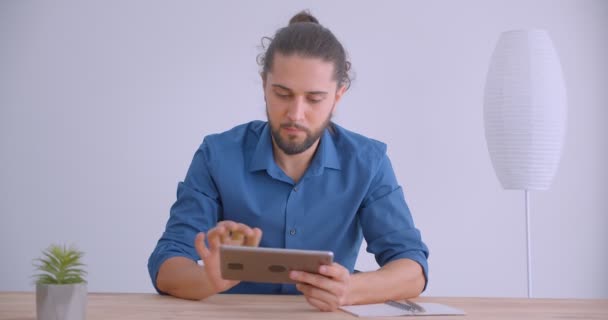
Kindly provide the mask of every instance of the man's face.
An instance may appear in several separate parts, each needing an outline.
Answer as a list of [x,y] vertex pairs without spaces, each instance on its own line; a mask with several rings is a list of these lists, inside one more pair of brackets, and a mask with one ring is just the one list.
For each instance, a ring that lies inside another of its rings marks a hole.
[[334,65],[317,58],[304,57],[297,55],[284,55],[277,52],[275,55],[271,72],[268,72],[264,84],[264,91],[266,103],[266,110],[274,142],[283,152],[289,155],[298,154],[307,150],[318,140],[329,123],[337,102],[338,102],[345,90],[344,86],[337,91],[337,82],[333,79]]

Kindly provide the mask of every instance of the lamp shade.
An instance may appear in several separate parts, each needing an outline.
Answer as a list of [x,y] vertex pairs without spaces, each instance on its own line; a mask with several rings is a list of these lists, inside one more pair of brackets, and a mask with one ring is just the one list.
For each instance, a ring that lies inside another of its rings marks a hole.
[[505,189],[534,190],[545,190],[549,188],[559,165],[565,131],[567,111],[566,92],[561,65],[549,35],[544,30],[517,30],[502,33],[492,56],[486,82],[484,100],[484,120],[487,145],[493,166],[500,182]]

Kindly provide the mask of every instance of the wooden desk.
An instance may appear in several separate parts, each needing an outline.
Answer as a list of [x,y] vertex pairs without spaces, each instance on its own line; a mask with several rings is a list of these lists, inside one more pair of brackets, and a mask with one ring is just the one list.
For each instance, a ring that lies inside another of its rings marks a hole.
[[[237,295],[217,295],[202,301],[190,301],[152,294],[108,294],[90,293],[89,298],[87,320],[102,320],[127,319],[131,320],[182,319],[204,320],[211,319],[284,319],[292,320],[305,319],[346,319],[353,320],[358,318],[341,311],[327,313],[318,311],[309,306],[301,296]],[[430,320],[441,319],[458,320],[481,319],[487,320],[504,319],[608,319],[608,300],[505,299],[491,298],[424,298],[415,299],[415,301],[444,303],[467,311],[467,316],[440,317],[436,316],[416,317]],[[36,318],[35,307],[35,295],[31,293],[0,293],[0,320],[30,320]],[[389,318],[385,317],[378,319],[409,319],[410,317]]]

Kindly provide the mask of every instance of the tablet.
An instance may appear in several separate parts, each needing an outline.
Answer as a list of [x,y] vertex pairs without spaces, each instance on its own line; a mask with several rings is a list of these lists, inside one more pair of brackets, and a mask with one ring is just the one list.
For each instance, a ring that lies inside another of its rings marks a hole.
[[289,278],[289,270],[295,270],[304,271],[312,273],[318,273],[318,269],[320,265],[329,265],[333,263],[333,252],[329,251],[318,251],[293,249],[267,248],[244,246],[221,245],[220,250],[220,256],[221,274],[224,279],[271,283],[297,283]]

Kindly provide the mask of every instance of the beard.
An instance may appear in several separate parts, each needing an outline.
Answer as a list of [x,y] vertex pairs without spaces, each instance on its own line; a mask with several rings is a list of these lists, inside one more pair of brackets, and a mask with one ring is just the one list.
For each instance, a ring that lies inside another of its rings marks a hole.
[[[267,116],[271,131],[272,137],[278,147],[287,155],[294,155],[299,154],[307,150],[320,138],[324,131],[329,125],[331,122],[333,111],[329,115],[322,125],[317,131],[313,131],[308,128],[294,122],[288,122],[282,123],[278,126],[275,127],[275,124],[271,121],[267,111]],[[297,128],[305,133],[305,138],[301,143],[296,140],[297,137],[289,135],[284,139],[281,135],[281,128]]]

